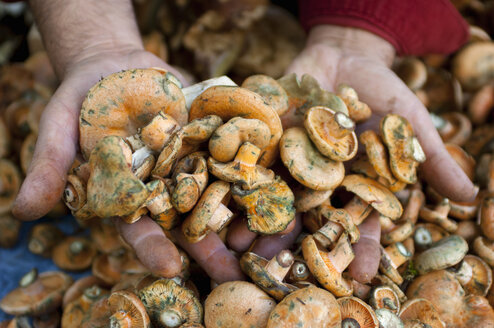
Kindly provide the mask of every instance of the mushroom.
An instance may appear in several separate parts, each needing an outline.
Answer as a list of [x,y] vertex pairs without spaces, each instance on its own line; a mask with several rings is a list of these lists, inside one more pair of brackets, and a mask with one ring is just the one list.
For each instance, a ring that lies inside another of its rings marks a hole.
[[280,151],[281,159],[292,175],[298,182],[307,187],[316,190],[333,190],[341,183],[344,177],[344,170],[343,163],[332,160],[322,155],[312,143],[303,128],[295,127],[284,131],[283,135],[280,141]]
[[483,235],[492,240],[494,240],[494,194],[490,193],[482,198],[480,210],[479,215],[480,222],[480,226],[482,230]]
[[468,245],[464,239],[457,235],[450,235],[452,236],[445,237],[434,243],[426,250],[415,257],[414,261],[415,267],[419,274],[424,274],[431,271],[444,269],[460,262],[464,257],[468,251]]
[[0,214],[0,247],[5,248],[9,248],[14,246],[17,242],[19,238],[19,234],[21,226],[21,222],[9,214]]
[[182,143],[180,150],[177,156],[179,159],[199,149],[200,145],[210,139],[214,132],[219,127],[223,124],[223,120],[219,116],[213,115],[209,115],[193,120],[186,125],[182,129],[179,133]]
[[341,324],[341,316],[339,307],[337,302],[333,295],[325,290],[314,286],[311,286],[294,291],[287,296],[271,311],[266,328],[287,327],[316,327],[339,328]]
[[295,257],[293,265],[290,267],[290,271],[286,277],[286,281],[296,286],[300,286],[300,283],[310,283],[315,284],[316,281],[314,277],[311,273],[305,261],[301,256]]
[[251,252],[244,253],[240,260],[240,265],[243,272],[251,278],[253,282],[271,296],[279,301],[298,288],[294,286],[283,282],[284,278],[288,273],[292,265],[294,260],[293,256],[289,250],[283,250],[269,261],[266,259]]
[[185,323],[202,323],[203,309],[200,303],[191,290],[180,286],[172,280],[166,279],[161,279],[144,288],[139,292],[139,296],[151,320],[153,326],[160,327],[178,327]]
[[10,133],[4,121],[3,117],[0,116],[0,158],[6,157],[6,155],[10,152],[10,148],[11,140]]
[[184,97],[179,87],[172,81],[171,74],[165,70],[151,68],[149,69],[139,69],[127,70],[112,74],[102,79],[90,89],[81,107],[79,126],[80,126],[80,143],[82,153],[87,160],[91,152],[100,139],[111,134],[125,138],[136,134],[138,128],[144,127],[161,111],[171,116],[181,125],[186,125],[188,116]]
[[438,115],[431,113],[431,118],[442,139],[446,143],[455,144],[459,146],[463,146],[470,137],[472,133],[472,123],[469,118],[465,115],[459,112],[449,112]]
[[380,309],[385,308],[396,314],[400,313],[400,306],[401,304],[398,296],[393,289],[388,286],[378,286],[373,288],[370,294],[369,304],[375,309]]
[[[97,302],[102,301],[107,304],[108,293],[110,292],[95,285],[85,289],[83,293],[76,299],[65,306],[62,317],[61,324],[62,327],[72,328],[81,327],[83,322],[87,322],[89,319],[94,306],[97,304],[100,308],[102,304]],[[111,313],[108,313],[108,320]]]
[[412,91],[417,91],[423,87],[427,79],[427,69],[424,63],[419,59],[415,57],[407,57],[402,59],[395,69],[395,72]]
[[449,199],[444,199],[433,209],[424,206],[420,209],[419,214],[420,218],[428,222],[433,223],[438,225],[450,233],[454,233],[457,229],[457,223],[454,221],[448,218],[448,214],[450,209]]
[[478,125],[486,123],[487,120],[491,111],[494,106],[494,86],[492,85],[488,84],[483,86],[473,95],[468,104],[468,115],[470,120],[467,119],[467,121],[472,123]]
[[275,109],[279,116],[282,116],[288,109],[288,98],[287,94],[283,88],[276,80],[271,77],[266,75],[259,74],[257,75],[252,75],[243,81],[241,87],[245,88],[254,92],[260,95],[271,107]]
[[486,41],[488,42],[477,42],[471,43],[466,46],[459,52],[454,57],[452,65],[452,70],[454,75],[466,90],[475,90],[488,83],[492,80],[492,71],[494,66],[491,58],[494,51],[494,46],[492,42]]
[[485,124],[474,129],[471,136],[464,146],[465,149],[468,149],[469,154],[475,157],[480,157],[484,153],[491,152],[494,146],[494,130],[490,124]]
[[213,86],[204,91],[201,95],[196,98],[192,104],[189,114],[191,120],[213,114],[218,116],[225,120],[238,116],[249,119],[258,119],[264,122],[271,130],[271,137],[268,146],[262,151],[259,164],[266,167],[273,164],[278,154],[278,144],[282,134],[282,129],[281,122],[278,115],[274,109],[265,103],[262,97],[251,91],[243,88],[222,86]]
[[419,163],[423,163],[426,158],[421,146],[414,134],[412,127],[408,121],[403,117],[393,114],[388,114],[381,120],[380,129],[383,141],[389,150],[390,162],[390,167],[393,174],[400,181],[411,184],[415,183],[417,179],[416,173],[416,169]]
[[346,296],[338,299],[337,301],[340,308],[341,316],[341,328],[379,328],[379,322],[372,308],[367,304],[363,301],[355,297],[350,296]]
[[414,230],[414,225],[411,220],[401,220],[395,223],[387,217],[380,215],[381,233],[381,243],[384,245],[389,245],[398,242],[402,242],[413,234]]
[[253,232],[269,235],[284,231],[287,227],[295,218],[295,208],[293,207],[294,195],[286,183],[280,177],[276,177],[272,183],[250,190],[245,190],[238,185],[233,185],[231,189],[233,199],[246,213],[248,221],[247,222],[248,229]]
[[21,177],[19,172],[17,168],[10,160],[4,159],[0,159],[0,214],[4,214],[10,211],[13,205],[15,199],[19,190],[21,183]]
[[413,236],[414,244],[417,249],[422,250],[426,249],[430,247],[432,243],[439,241],[441,239],[450,235],[447,231],[435,224],[429,223],[422,224],[422,223],[415,226],[414,234]]
[[52,254],[53,261],[59,268],[70,271],[81,271],[90,267],[92,262],[96,255],[97,251],[90,241],[82,237],[72,237],[74,236],[65,238],[62,242],[57,244],[53,249]]
[[458,223],[458,228],[456,232],[455,233],[467,241],[467,242],[470,246],[476,238],[482,234],[482,231],[480,227],[477,223],[472,220],[467,220],[469,221],[462,221]]
[[302,127],[305,113],[309,108],[316,106],[322,106],[330,108],[337,112],[342,112],[348,116],[349,112],[347,107],[341,98],[332,93],[321,88],[319,84],[315,78],[305,73],[299,80],[295,73],[294,73],[281,77],[278,81],[285,90],[288,96],[289,102],[289,109],[281,118],[283,124],[283,128],[286,129],[293,127]]
[[372,280],[371,283],[374,286],[387,286],[389,287],[395,292],[399,299],[401,303],[405,302],[407,299],[407,297],[397,284],[392,281],[391,279],[384,275],[377,274]]
[[40,255],[46,257],[50,257],[52,250],[56,244],[58,244],[64,235],[62,231],[52,224],[48,223],[41,223],[34,226],[31,231],[28,246],[29,251],[35,254]]
[[450,155],[461,168],[470,179],[473,180],[475,176],[475,167],[476,163],[472,156],[471,156],[464,150],[460,146],[452,144],[446,143],[445,145],[446,149]]
[[317,207],[329,199],[333,192],[333,190],[327,190],[319,191],[315,190],[305,187],[301,188],[303,189],[298,189],[294,191],[295,200],[294,205],[298,213],[299,212],[306,212]]
[[208,174],[207,163],[205,159],[206,153],[204,152],[196,152],[186,156],[179,161],[175,166],[172,177],[175,183],[175,186],[172,194],[171,201],[172,204],[178,212],[183,213],[190,211],[198,201],[208,182]]
[[475,295],[486,296],[492,284],[492,269],[479,257],[472,255],[466,255],[456,271],[453,272],[467,293],[468,294]]
[[9,292],[0,302],[0,309],[9,314],[14,315],[29,315],[36,316],[53,311],[61,305],[63,295],[72,283],[72,278],[64,273],[52,271],[39,274],[35,268],[21,278],[19,282],[19,287]]
[[10,103],[3,111],[3,115],[6,125],[10,128],[10,133],[14,136],[22,139],[28,135],[31,131],[28,122],[28,114],[32,105],[34,101],[25,97],[21,97]]
[[182,147],[182,140],[181,133],[174,133],[167,144],[163,148],[161,152],[156,161],[155,166],[151,172],[152,177],[165,177],[169,175]]
[[401,242],[397,242],[390,245],[383,250],[381,254],[381,260],[379,268],[381,272],[397,284],[401,284],[403,282],[403,278],[398,271],[397,268],[411,258],[412,254]]
[[175,208],[172,203],[166,184],[163,180],[159,179],[156,188],[157,196],[149,198],[145,204],[150,213],[150,217],[162,227],[166,232],[172,229],[180,223],[180,218]]
[[249,142],[245,142],[239,148],[234,160],[228,163],[223,163],[216,160],[212,157],[209,157],[208,162],[208,166],[210,173],[222,180],[242,185],[243,188],[250,190],[272,182],[274,178],[274,172],[261,166],[256,164],[261,154],[261,149]]
[[33,327],[36,328],[52,328],[59,327],[61,322],[61,313],[58,312],[60,311],[55,311],[50,313],[46,313],[40,316],[36,317],[33,318]]
[[99,252],[108,254],[113,252],[123,247],[123,243],[117,230],[111,219],[103,219],[101,220],[95,220],[89,224],[90,232],[91,239],[95,247]]
[[357,155],[357,156],[354,161],[352,161],[350,169],[351,172],[362,175],[369,178],[377,180],[379,179],[379,176],[373,167],[368,158],[367,155]]
[[428,74],[427,81],[421,90],[425,95],[427,99],[427,108],[433,112],[449,111],[452,109],[461,110],[463,102],[462,84],[449,72],[445,69],[440,67],[434,68],[428,67]]
[[[484,297],[476,295],[467,295],[461,286],[460,282],[455,278],[454,274],[445,270],[437,270],[418,277],[407,287],[407,296],[411,298],[423,298],[429,301],[437,310],[436,318],[441,318],[448,327],[490,327],[494,321],[494,311]],[[404,312],[407,308],[404,303],[401,311]]]
[[92,271],[93,275],[104,281],[108,285],[113,285],[121,280],[122,274],[127,273],[138,273],[149,272],[135,257],[135,255],[124,249],[119,249],[109,254],[100,254],[96,256],[92,264]]
[[182,231],[186,239],[190,243],[195,243],[201,240],[211,231],[217,232],[221,230],[229,223],[233,216],[233,211],[232,213],[224,203],[228,204],[229,198],[230,185],[228,182],[220,181],[215,181],[206,189],[191,213],[185,220],[182,225]]
[[354,258],[354,254],[349,240],[347,235],[343,232],[331,253],[319,248],[313,237],[310,235],[304,238],[302,245],[303,256],[306,261],[309,268],[312,273],[321,285],[338,297],[351,295],[353,288],[350,280],[343,277],[342,273]]
[[311,108],[305,113],[304,126],[310,138],[319,151],[325,156],[330,158],[335,161],[345,161],[349,160],[355,156],[357,152],[358,146],[357,138],[354,132],[355,124],[348,116],[343,113],[333,111],[332,109],[320,106],[316,106]]
[[480,236],[475,239],[473,244],[473,248],[476,254],[477,254],[488,264],[492,267],[494,267],[494,242],[484,237]]
[[405,328],[403,321],[393,312],[385,308],[380,308],[375,310],[375,314],[379,322],[379,328]]
[[[223,75],[223,76],[216,77],[202,81],[198,83],[189,86],[182,89],[186,102],[186,109],[190,110],[192,102],[203,92],[207,89],[213,86],[219,86],[217,85],[226,86],[239,86],[227,76]],[[190,119],[189,125],[196,120]],[[222,124],[221,122],[218,126]]]
[[133,293],[126,291],[118,291],[112,293],[108,299],[109,306],[111,311],[110,324],[111,327],[128,327],[145,328],[150,327],[150,321],[146,310],[138,297]]
[[407,321],[415,320],[422,324],[432,328],[444,328],[445,326],[444,322],[441,319],[440,313],[436,309],[432,303],[426,299],[422,298],[415,298],[405,302],[403,305],[399,315],[402,320],[407,324]]
[[372,112],[368,105],[360,101],[357,93],[354,89],[349,86],[344,84],[340,84],[337,88],[337,95],[343,100],[346,105],[348,109],[348,115],[350,119],[358,123],[362,122],[370,118]]
[[372,130],[367,130],[360,134],[359,140],[365,147],[368,160],[372,167],[380,178],[379,180],[393,192],[396,192],[403,189],[406,185],[405,183],[394,177],[390,168],[388,152],[377,133]]
[[77,299],[83,294],[85,290],[94,286],[97,286],[101,288],[105,287],[106,284],[100,279],[92,275],[91,275],[80,278],[72,284],[70,286],[63,295],[62,308],[68,307],[66,306],[71,303]]
[[254,284],[242,281],[232,281],[223,283],[214,288],[208,296],[205,302],[205,314],[204,318],[205,326],[209,328],[224,327],[237,327],[241,328],[256,327],[266,327],[270,313],[275,308],[276,303],[270,296],[260,289]]

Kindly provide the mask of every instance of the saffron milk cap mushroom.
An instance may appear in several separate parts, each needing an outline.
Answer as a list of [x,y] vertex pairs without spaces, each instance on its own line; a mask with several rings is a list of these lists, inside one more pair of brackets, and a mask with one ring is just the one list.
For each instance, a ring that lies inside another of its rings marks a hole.
[[353,121],[358,122],[362,122],[366,120],[370,117],[372,113],[370,107],[365,103],[359,100],[357,92],[351,87],[345,84],[340,84],[337,88],[337,94],[339,98],[341,98],[346,105],[348,109],[348,115]]
[[245,79],[240,87],[248,89],[260,95],[268,104],[275,109],[279,116],[283,115],[288,109],[288,97],[286,92],[280,84],[276,80],[271,77],[266,75],[259,74],[257,75],[252,75]]
[[17,242],[19,238],[19,234],[21,226],[21,221],[20,221],[9,214],[0,214],[0,247],[5,248],[9,248],[14,246]]
[[358,298],[351,296],[347,296],[338,299],[337,301],[340,308],[342,322],[341,323],[341,328],[379,328],[379,322],[373,309],[367,304],[363,301]]
[[126,291],[118,291],[112,293],[108,299],[111,313],[110,322],[110,327],[120,327],[122,328],[127,327],[146,328],[150,327],[150,320],[145,308],[139,298],[133,293]]
[[468,251],[468,245],[464,239],[457,235],[451,235],[431,244],[430,248],[417,255],[414,260],[416,268],[419,274],[424,274],[431,271],[444,269],[460,262],[464,257]]
[[492,56],[494,53],[494,44],[489,41],[483,42],[472,42],[455,55],[452,65],[452,70],[454,75],[466,90],[475,90],[492,81],[492,71],[494,68],[494,64],[492,60]]
[[400,318],[405,321],[408,320],[416,320],[423,324],[430,326],[432,328],[444,328],[445,326],[444,322],[440,319],[442,318],[434,306],[431,302],[425,299],[421,298],[415,298],[409,300],[404,303],[400,312]]
[[401,265],[411,258],[412,254],[401,242],[397,242],[388,246],[382,251],[381,256],[381,260],[379,268],[382,273],[388,277],[397,284],[400,284],[404,281],[397,269]]
[[95,258],[97,251],[93,244],[88,239],[81,237],[76,237],[72,236],[67,238],[53,248],[52,255],[53,261],[59,268],[70,271],[81,271],[90,267],[94,258]]
[[480,258],[476,256],[468,254],[464,258],[459,267],[458,270],[454,271],[455,275],[460,282],[467,293],[482,296],[486,296],[492,284],[492,268]]

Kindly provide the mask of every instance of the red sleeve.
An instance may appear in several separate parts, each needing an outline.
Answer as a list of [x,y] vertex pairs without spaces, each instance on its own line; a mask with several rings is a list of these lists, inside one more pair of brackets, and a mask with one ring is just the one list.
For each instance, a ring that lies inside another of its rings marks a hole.
[[436,53],[448,54],[456,50],[466,42],[469,36],[468,25],[449,0],[299,0],[300,19],[304,28],[309,29],[313,26],[323,24],[328,24],[361,28],[378,35],[393,44],[400,55],[418,55]]

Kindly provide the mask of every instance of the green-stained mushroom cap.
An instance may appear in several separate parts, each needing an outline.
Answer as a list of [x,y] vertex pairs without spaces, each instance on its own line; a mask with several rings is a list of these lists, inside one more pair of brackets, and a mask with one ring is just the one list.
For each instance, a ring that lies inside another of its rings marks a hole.
[[457,235],[451,235],[440,240],[432,244],[428,249],[416,256],[415,260],[416,268],[421,275],[432,271],[444,269],[459,263],[464,257],[468,251],[468,244],[463,238]]

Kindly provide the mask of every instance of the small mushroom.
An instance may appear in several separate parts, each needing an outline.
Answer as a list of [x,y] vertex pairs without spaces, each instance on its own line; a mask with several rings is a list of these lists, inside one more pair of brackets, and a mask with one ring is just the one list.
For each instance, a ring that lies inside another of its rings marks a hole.
[[90,267],[92,262],[96,255],[97,251],[90,241],[82,237],[68,237],[53,248],[52,255],[53,261],[59,268],[70,271],[81,271]]
[[415,225],[418,219],[420,209],[421,209],[425,200],[424,194],[421,190],[420,186],[416,187],[413,187],[410,191],[407,202],[405,208],[401,217],[403,221],[410,221]]
[[484,261],[492,267],[494,267],[494,242],[484,237],[480,236],[475,239],[473,244],[473,248],[476,254],[480,256]]
[[269,316],[266,328],[299,327],[316,327],[339,328],[341,324],[341,316],[339,306],[333,295],[325,290],[314,286],[310,286],[293,292],[284,298],[272,311]]
[[398,296],[393,289],[388,286],[380,286],[373,288],[370,294],[369,304],[375,309],[380,309],[385,308],[396,314],[400,313],[400,306],[401,304]]
[[389,310],[386,308],[380,308],[375,310],[375,314],[379,322],[379,328],[405,328],[403,321],[393,312]]
[[401,284],[403,282],[403,278],[398,271],[397,268],[411,258],[412,254],[401,242],[397,242],[390,245],[383,250],[381,256],[381,260],[379,268],[381,272],[397,284]]
[[271,312],[276,306],[276,302],[267,294],[254,284],[242,281],[234,281],[230,282],[226,282],[214,288],[208,296],[205,302],[205,311],[204,322],[207,328],[232,327],[246,328],[253,327],[265,327]]
[[441,239],[450,235],[447,231],[435,224],[429,223],[422,224],[422,223],[415,226],[414,235],[413,234],[414,243],[415,247],[420,250],[424,250],[429,248],[433,243],[438,241]]
[[327,190],[319,191],[315,190],[305,187],[302,188],[294,191],[295,199],[294,205],[298,213],[299,212],[306,212],[312,209],[317,207],[330,198],[333,192],[332,190]]
[[19,283],[19,287],[8,293],[0,302],[0,309],[9,314],[14,315],[31,315],[36,316],[53,311],[61,305],[63,295],[72,283],[72,278],[64,273],[60,272],[45,272],[38,275],[37,269],[33,269],[20,279]]
[[348,161],[356,155],[358,147],[357,137],[354,131],[355,127],[355,123],[347,116],[343,113],[339,112],[334,112],[332,109],[320,106],[310,108],[306,113],[304,121],[304,126],[310,138],[319,151],[324,155],[335,161]]
[[222,86],[213,86],[204,91],[201,95],[196,98],[192,104],[189,114],[191,120],[209,115],[217,115],[225,120],[238,116],[249,119],[258,119],[267,124],[271,131],[271,137],[268,146],[262,151],[259,164],[266,167],[273,164],[278,154],[278,144],[282,134],[282,128],[280,118],[274,109],[265,103],[262,97],[251,91],[243,88]]
[[153,326],[160,327],[178,327],[185,323],[202,323],[203,311],[202,306],[191,290],[180,286],[172,280],[166,279],[161,279],[144,288],[139,292],[139,296],[151,320]]
[[358,123],[362,122],[370,118],[372,112],[368,105],[360,101],[357,93],[354,89],[349,86],[344,84],[340,84],[337,89],[337,95],[343,100],[346,105],[348,109],[348,116],[354,121]]
[[416,169],[419,163],[425,162],[425,155],[417,139],[414,135],[412,127],[406,119],[400,116],[393,114],[388,114],[381,120],[380,127],[383,142],[385,143],[389,151],[390,161],[390,168],[396,178],[403,182],[411,184],[415,183],[417,179],[416,173]]
[[419,216],[425,221],[439,225],[441,227],[450,233],[454,233],[457,229],[457,223],[454,221],[448,218],[448,214],[450,209],[449,199],[445,199],[440,203],[433,209],[427,207],[423,207],[420,209]]
[[36,328],[52,328],[59,327],[61,322],[61,315],[58,310],[53,312],[44,314],[33,318],[33,327]]
[[444,269],[460,262],[466,254],[468,250],[468,245],[464,239],[457,235],[451,235],[440,240],[432,244],[428,249],[416,256],[414,260],[415,266],[419,274],[424,274],[431,271]]
[[288,273],[293,263],[294,259],[290,251],[286,250],[283,250],[269,261],[266,259],[251,252],[244,253],[240,260],[240,264],[242,271],[250,277],[254,283],[278,301],[280,301],[297,288],[292,285],[282,282]]
[[391,279],[384,275],[377,274],[372,280],[371,283],[374,286],[387,286],[389,287],[395,292],[399,299],[401,303],[405,302],[407,299],[407,297],[397,284],[392,281]]
[[21,222],[9,214],[0,214],[0,247],[5,248],[10,248],[14,246],[17,242],[19,238],[19,234],[21,226]]
[[440,116],[431,113],[431,118],[443,141],[443,142],[448,143],[455,144],[459,146],[463,146],[470,137],[472,133],[472,123],[469,118],[465,115],[459,112],[449,112],[438,115]]
[[307,187],[316,190],[333,190],[341,183],[344,177],[344,168],[342,162],[336,162],[322,155],[313,144],[306,133],[303,128],[295,127],[284,131],[283,135],[280,141],[280,151],[281,159],[292,175],[298,182]]
[[51,257],[51,252],[55,245],[58,244],[64,235],[61,230],[52,224],[48,223],[41,223],[34,226],[31,231],[28,246],[29,251],[35,254],[47,257]]
[[148,270],[136,259],[134,255],[124,249],[120,249],[108,254],[100,254],[96,256],[92,264],[92,271],[93,275],[104,281],[108,285],[113,285],[120,281],[123,274],[128,273],[137,273],[148,272]]
[[112,293],[108,299],[111,313],[110,322],[110,327],[128,327],[145,328],[150,327],[150,321],[146,310],[138,297],[133,293],[126,291],[118,291]]
[[94,286],[98,286],[102,288],[106,285],[102,280],[92,275],[90,275],[79,279],[72,284],[70,286],[63,295],[62,308],[66,308],[68,304],[71,303],[77,299],[83,294],[85,290]]
[[17,168],[10,160],[4,159],[0,159],[0,214],[4,214],[10,211],[13,205],[15,199],[19,190],[21,183],[21,177],[19,172]]
[[288,98],[287,94],[283,88],[276,80],[271,77],[266,75],[259,74],[257,75],[252,75],[243,81],[241,87],[248,89],[260,95],[271,107],[275,109],[279,116],[283,115],[288,109]]
[[488,41],[486,42],[475,42],[468,45],[455,55],[452,65],[452,70],[454,75],[466,90],[475,90],[488,83],[492,80],[492,72],[494,65],[492,62],[492,56],[494,52],[494,44]]
[[416,320],[422,324],[427,325],[432,328],[444,328],[445,326],[444,322],[440,319],[442,318],[432,303],[425,299],[421,298],[416,298],[407,301],[404,303],[400,312],[400,318],[405,321]]
[[233,185],[231,189],[233,199],[246,213],[248,221],[247,222],[248,229],[253,232],[269,235],[284,231],[287,227],[295,218],[295,209],[293,205],[294,199],[294,195],[286,183],[280,177],[276,177],[272,183],[250,190],[245,190],[237,185]]
[[479,257],[472,255],[466,255],[457,270],[453,272],[467,293],[475,295],[486,296],[492,284],[492,269]]
[[379,322],[375,314],[373,309],[367,304],[363,301],[355,297],[350,296],[346,296],[338,299],[337,301],[340,308],[341,316],[341,328],[379,328]]
[[[97,286],[93,285],[92,287],[86,288],[82,294],[76,299],[66,305],[63,312],[61,325],[62,327],[73,328],[81,327],[83,322],[87,322],[91,316],[91,313],[96,303],[100,308],[102,304],[97,302],[102,301],[107,304],[108,291]],[[111,315],[108,313],[107,318]]]
[[[186,102],[186,109],[190,110],[192,102],[203,92],[210,87],[219,85],[224,86],[239,86],[227,76],[223,75],[223,76],[216,77],[202,81],[198,83],[189,86],[182,89]],[[196,120],[190,119],[191,122],[189,124]],[[222,124],[221,122],[218,126]]]
[[169,175],[182,147],[182,140],[181,133],[175,133],[170,139],[168,143],[165,145],[157,159],[155,166],[151,172],[151,175],[155,177],[165,177]]
[[233,216],[233,214],[224,203],[228,203],[229,198],[230,184],[223,181],[215,181],[206,189],[191,213],[185,220],[182,225],[182,231],[186,239],[190,243],[195,243],[201,240],[211,231],[217,232],[224,228],[229,223]]
[[302,246],[303,256],[307,263],[311,272],[322,286],[338,297],[351,295],[353,288],[350,280],[343,277],[342,273],[355,257],[349,240],[346,234],[342,234],[337,243],[330,253],[319,248],[313,237],[309,235],[303,239]]
[[263,185],[268,184],[274,180],[274,172],[261,166],[256,164],[261,154],[261,149],[249,142],[245,142],[240,147],[233,161],[228,163],[223,163],[216,160],[212,157],[209,157],[208,162],[208,166],[210,173],[224,181],[240,184],[246,189],[253,189]]
[[487,120],[491,111],[494,106],[494,85],[488,84],[483,86],[473,95],[468,104],[468,115],[471,120],[467,119],[471,126],[472,123],[478,125],[486,123]]
[[459,146],[457,145],[447,143],[445,146],[449,154],[462,169],[469,178],[473,180],[475,176],[475,167],[476,163],[472,156],[471,156]]
[[151,218],[156,222],[166,231],[168,231],[172,229],[180,223],[179,218],[177,211],[173,205],[165,182],[159,179],[156,187],[156,191],[157,195],[148,200],[145,204],[150,213]]
[[319,215],[320,215],[328,220],[328,222],[313,234],[314,239],[318,241],[320,245],[326,248],[329,248],[335,245],[344,230],[350,238],[351,243],[355,243],[359,241],[360,235],[359,231],[349,214],[343,209],[338,209],[331,206],[327,200],[325,203],[321,204],[317,210]]
[[387,245],[398,242],[402,242],[413,234],[414,230],[414,224],[409,220],[401,220],[395,223],[387,217],[380,215],[381,231],[381,242],[383,245]]
[[204,152],[197,152],[188,155],[181,159],[175,166],[172,178],[175,182],[175,186],[172,195],[171,200],[172,204],[178,212],[183,213],[190,211],[194,206],[196,204],[207,185],[208,179],[208,174],[207,163],[205,159],[206,153]]
[[463,102],[463,97],[462,86],[454,76],[450,72],[445,69],[440,67],[434,68],[428,67],[428,75],[426,83],[421,90],[425,94],[427,101],[427,108],[433,112],[450,111],[452,109],[457,110],[461,110]]
[[181,139],[182,143],[180,150],[177,156],[179,159],[189,154],[198,150],[201,144],[208,141],[211,137],[214,132],[219,127],[223,124],[223,120],[219,116],[213,115],[209,115],[204,117],[193,120],[183,127],[179,134]]
[[492,240],[494,240],[494,194],[489,193],[485,196],[482,199],[479,215],[480,222],[480,226],[482,230],[483,235]]
[[455,233],[467,241],[467,242],[470,246],[476,238],[482,234],[482,232],[478,224],[472,220],[467,220],[469,221],[462,221],[458,223],[458,228],[456,232]]
[[117,230],[113,222],[109,219],[104,219],[91,222],[89,226],[91,239],[95,247],[99,252],[108,254],[113,252],[123,247],[123,243]]
[[295,257],[293,265],[292,265],[288,274],[286,277],[287,282],[300,287],[300,283],[310,283],[315,284],[316,280],[311,273],[305,261],[301,256]]
[[400,61],[400,62],[395,69],[395,72],[412,91],[417,91],[423,87],[427,79],[427,69],[424,63],[419,59],[415,57],[407,57]]

